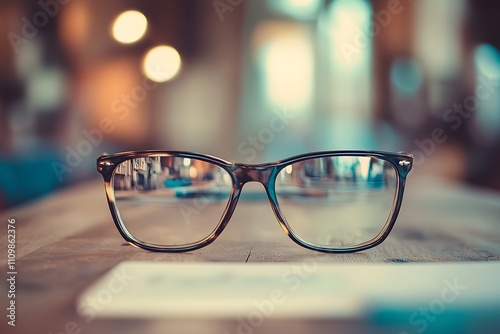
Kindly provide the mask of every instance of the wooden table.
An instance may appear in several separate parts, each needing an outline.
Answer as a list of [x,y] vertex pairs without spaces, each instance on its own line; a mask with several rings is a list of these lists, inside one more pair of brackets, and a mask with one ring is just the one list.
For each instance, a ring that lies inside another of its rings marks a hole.
[[[1,267],[4,274],[8,271],[6,260],[7,249],[6,226],[8,218],[16,218],[17,316],[15,328],[7,326],[4,314],[0,326],[0,333],[167,333],[235,333],[237,319],[173,319],[97,320],[87,323],[75,312],[75,300],[80,293],[100,276],[122,261],[133,260],[192,262],[228,261],[233,262],[295,262],[313,260],[318,262],[351,263],[375,262],[379,263],[469,261],[500,261],[500,194],[437,180],[429,180],[418,177],[410,177],[401,214],[392,233],[384,243],[370,250],[352,254],[322,254],[298,247],[284,234],[267,204],[240,203],[228,227],[214,243],[203,249],[188,253],[172,254],[146,252],[125,244],[113,224],[105,199],[102,181],[96,180],[74,186],[31,204],[1,213],[0,220],[4,226],[0,243],[2,258]],[[332,333],[348,331],[400,333],[393,328],[376,327],[363,319],[321,319],[271,319],[254,332],[319,332]],[[2,308],[5,313],[6,293],[2,292]]]

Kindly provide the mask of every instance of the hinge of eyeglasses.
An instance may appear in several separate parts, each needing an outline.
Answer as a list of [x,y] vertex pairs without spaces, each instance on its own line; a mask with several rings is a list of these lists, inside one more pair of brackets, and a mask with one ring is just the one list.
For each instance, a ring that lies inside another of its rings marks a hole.
[[113,162],[106,160],[105,161],[101,161],[99,164],[102,166],[110,166],[114,165]]
[[399,165],[403,167],[407,167],[406,168],[410,166],[411,162],[407,160],[401,160],[400,162],[399,160]]

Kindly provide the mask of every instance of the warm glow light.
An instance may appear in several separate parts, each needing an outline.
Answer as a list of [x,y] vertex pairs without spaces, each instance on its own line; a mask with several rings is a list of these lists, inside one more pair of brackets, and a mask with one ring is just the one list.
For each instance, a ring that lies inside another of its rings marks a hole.
[[336,60],[342,67],[355,65],[362,61],[364,56],[369,55],[371,48],[371,37],[366,33],[370,23],[371,8],[366,0],[337,0],[331,3],[329,12],[330,18],[330,27],[332,52]]
[[197,168],[194,166],[190,166],[189,173],[190,178],[191,178],[195,179],[198,175]]
[[126,44],[134,43],[135,42],[142,38],[146,31],[147,27],[147,20],[145,16],[140,12],[133,10],[124,12],[117,17],[114,22],[112,29],[112,35],[118,42]]
[[313,56],[309,43],[301,36],[287,36],[281,39],[277,39],[269,43],[263,47],[262,52],[264,69],[266,76],[267,93],[270,100],[274,105],[282,105],[298,107],[302,107],[308,103],[312,95],[313,75]]
[[158,82],[165,82],[175,77],[179,71],[181,66],[181,59],[177,50],[170,46],[158,46],[148,51],[143,60],[143,72],[149,79]]

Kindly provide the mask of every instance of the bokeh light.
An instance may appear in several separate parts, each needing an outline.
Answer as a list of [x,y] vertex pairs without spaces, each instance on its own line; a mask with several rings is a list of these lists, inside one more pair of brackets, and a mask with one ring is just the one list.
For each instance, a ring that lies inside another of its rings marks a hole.
[[286,36],[280,39],[276,39],[263,46],[261,53],[265,76],[264,86],[266,87],[268,97],[273,106],[283,106],[304,107],[311,100],[313,85],[313,56],[309,42],[300,36]]
[[164,82],[170,80],[176,76],[180,69],[181,65],[181,59],[179,54],[176,49],[170,46],[163,45],[155,47],[148,51],[143,60],[143,73],[151,80],[157,82]]
[[423,80],[423,72],[421,68],[417,62],[410,59],[400,58],[395,61],[392,65],[390,71],[391,82],[397,89],[399,93],[404,93],[409,95],[414,94],[420,90],[422,86]]
[[122,13],[115,19],[112,29],[112,34],[115,39],[116,40],[121,43],[126,44],[134,43],[143,37],[146,31],[148,23],[147,18],[140,12],[134,10],[130,10]]

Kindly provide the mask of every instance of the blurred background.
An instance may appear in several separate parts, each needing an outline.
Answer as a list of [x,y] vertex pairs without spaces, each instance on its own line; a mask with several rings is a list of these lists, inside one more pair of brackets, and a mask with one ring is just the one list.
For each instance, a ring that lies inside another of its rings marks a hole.
[[415,174],[436,175],[500,191],[500,20],[500,2],[495,0],[192,0],[147,1],[114,0],[0,0],[0,210],[33,200],[67,185],[99,177],[94,161],[100,153],[140,149],[184,150],[200,152],[239,162],[258,163],[316,150],[354,149],[405,151],[415,154]]

